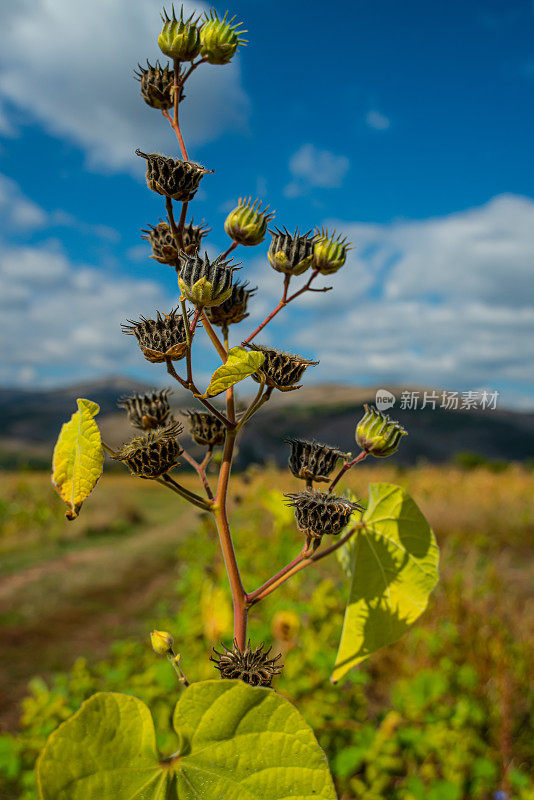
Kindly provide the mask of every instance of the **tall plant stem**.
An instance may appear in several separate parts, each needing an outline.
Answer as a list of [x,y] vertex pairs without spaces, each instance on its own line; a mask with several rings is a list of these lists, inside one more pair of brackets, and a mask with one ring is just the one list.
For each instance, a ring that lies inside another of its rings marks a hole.
[[[226,390],[226,406],[228,419],[233,422],[236,422],[235,409],[234,387],[233,385]],[[224,343],[224,347],[227,354],[229,350],[229,334],[228,325],[226,325],[222,328],[222,332]]]
[[237,562],[228,520],[227,509],[227,503],[228,487],[234,451],[236,436],[236,430],[227,430],[216,495],[213,506],[222,552],[231,588],[234,611],[234,637],[240,650],[245,649],[247,625],[247,607],[246,596]]
[[179,102],[181,91],[183,84],[179,79],[180,73],[180,63],[178,60],[174,60],[174,112],[173,127],[178,139],[182,156],[184,161],[188,161],[189,159],[179,124]]
[[201,313],[202,313],[202,324],[219,355],[224,364],[227,359],[227,351],[214,330],[205,313],[204,308]]

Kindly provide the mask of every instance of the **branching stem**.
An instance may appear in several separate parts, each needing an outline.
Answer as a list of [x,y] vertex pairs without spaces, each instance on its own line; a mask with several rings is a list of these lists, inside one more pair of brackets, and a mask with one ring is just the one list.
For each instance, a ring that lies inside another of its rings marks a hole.
[[357,457],[351,461],[344,464],[339,471],[329,486],[327,492],[329,494],[331,493],[338,482],[345,473],[355,465],[363,461],[367,457],[368,453],[365,451],[361,451]]

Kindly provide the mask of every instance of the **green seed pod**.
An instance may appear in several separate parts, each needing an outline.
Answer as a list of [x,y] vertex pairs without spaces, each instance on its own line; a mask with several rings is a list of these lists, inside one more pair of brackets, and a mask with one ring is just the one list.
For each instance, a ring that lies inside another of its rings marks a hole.
[[253,650],[249,641],[244,651],[240,650],[234,639],[233,650],[228,649],[223,643],[224,653],[214,650],[215,657],[209,657],[215,665],[223,679],[239,679],[252,686],[270,687],[273,677],[281,672],[283,665],[277,663],[281,657],[281,653],[273,658],[269,657],[271,648],[265,651],[263,643]]
[[191,61],[200,53],[200,26],[198,25],[200,18],[194,19],[194,13],[188,18],[184,20],[182,5],[179,19],[176,17],[173,6],[171,19],[164,8],[162,18],[163,28],[158,38],[158,44],[162,52],[168,57],[178,61],[185,62]]
[[131,474],[146,479],[155,479],[166,473],[178,464],[178,458],[183,451],[177,440],[177,436],[182,432],[183,428],[179,423],[174,423],[166,427],[159,429],[133,439],[122,446],[113,458],[123,462],[129,467]]
[[172,655],[174,640],[171,634],[165,631],[153,630],[150,635],[151,643],[153,649],[156,654],[164,656],[167,655]]
[[330,235],[326,229],[317,230],[313,251],[313,267],[325,275],[337,272],[344,264],[346,260],[347,252],[352,249],[346,237],[342,237],[340,233],[337,237],[335,231]]
[[312,263],[315,238],[309,232],[303,235],[299,234],[298,227],[292,235],[284,228],[283,232],[276,228],[270,232],[273,238],[268,251],[268,261],[276,271],[295,276],[299,275],[306,271]]
[[247,31],[239,30],[242,23],[232,24],[236,16],[227,21],[227,11],[223,18],[219,19],[215,9],[211,9],[209,17],[207,14],[200,31],[201,49],[201,54],[211,65],[223,65],[229,63],[236,51],[238,46],[245,44],[246,40],[238,38]]
[[[167,64],[163,69],[158,60],[154,67],[147,61],[147,69],[143,68],[139,63],[138,66],[139,70],[134,72],[135,78],[140,81],[141,94],[146,103],[153,108],[162,110],[170,108],[174,103],[174,81],[175,73]],[[180,102],[184,99],[183,90],[180,93]]]
[[160,194],[182,202],[187,202],[193,199],[199,187],[201,178],[206,174],[214,172],[209,170],[194,162],[170,158],[157,153],[145,154],[138,148],[135,153],[147,161],[146,179],[148,188]]
[[362,510],[362,506],[345,498],[318,491],[307,490],[296,493],[289,493],[285,495],[289,500],[289,505],[294,507],[296,521],[298,529],[311,539],[320,539],[324,534],[337,535],[346,527],[353,512],[357,510]]
[[258,372],[251,376],[257,383],[261,382],[260,374],[264,376],[266,385],[284,392],[295,390],[302,387],[297,384],[308,366],[320,364],[319,362],[306,359],[298,355],[285,352],[272,348],[248,343],[247,348],[263,353],[266,359]]
[[388,457],[397,451],[401,437],[407,435],[407,431],[397,422],[392,420],[372,406],[364,404],[365,414],[358,424],[356,430],[356,442],[362,450],[376,457]]
[[262,242],[267,231],[267,225],[275,217],[274,213],[268,213],[268,205],[264,210],[260,210],[261,202],[258,198],[252,205],[252,200],[250,196],[248,199],[239,198],[239,204],[227,217],[224,224],[225,230],[229,237],[239,244],[246,246],[256,246]]
[[127,320],[129,324],[122,324],[122,332],[128,335],[134,335],[145,358],[152,363],[166,362],[167,357],[174,361],[182,359],[186,355],[187,344],[185,327],[182,315],[178,309],[173,309],[170,313],[163,316],[157,310],[157,320],[141,317],[140,321]]
[[195,442],[200,445],[210,447],[219,446],[224,445],[226,429],[222,421],[212,414],[208,412],[201,412],[193,410],[188,410],[184,413],[188,414],[189,420],[190,432]]
[[315,442],[298,439],[285,439],[291,448],[289,460],[289,468],[293,475],[298,478],[320,482],[327,482],[339,459],[342,458],[346,460],[350,457],[351,453],[345,453],[335,448]]
[[257,287],[247,290],[248,282],[242,283],[236,281],[233,285],[231,295],[224,301],[220,305],[206,308],[206,315],[211,323],[220,327],[225,327],[231,324],[236,324],[242,321],[250,315],[246,312],[249,299],[256,293]]
[[160,391],[154,390],[153,392],[140,395],[136,392],[131,396],[124,397],[119,400],[118,406],[125,409],[130,423],[133,427],[143,430],[147,430],[165,426],[169,423],[170,408],[168,398],[170,391],[168,388]]
[[222,256],[218,256],[214,261],[210,262],[206,252],[204,258],[197,254],[190,256],[181,252],[180,257],[180,267],[178,279],[178,284],[183,295],[197,307],[215,306],[220,304],[230,296],[232,291],[233,273],[235,266],[231,261],[223,261]]

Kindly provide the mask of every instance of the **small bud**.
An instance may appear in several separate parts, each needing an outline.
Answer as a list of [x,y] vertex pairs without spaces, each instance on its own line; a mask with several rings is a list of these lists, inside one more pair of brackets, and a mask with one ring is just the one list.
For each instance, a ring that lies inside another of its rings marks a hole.
[[167,655],[172,655],[172,651],[174,640],[170,633],[163,631],[153,630],[150,635],[151,643],[152,647],[156,654],[164,656]]
[[223,423],[214,415],[208,412],[200,412],[188,409],[185,413],[189,416],[189,423],[191,435],[196,443],[202,446],[207,446],[211,447],[224,445],[226,429]]
[[206,174],[210,174],[214,171],[206,169],[196,162],[179,160],[156,153],[146,154],[137,148],[136,154],[147,161],[146,179],[148,188],[160,194],[182,202],[187,202],[193,199],[199,187],[201,178]]
[[261,382],[260,374],[264,375],[266,385],[284,392],[291,391],[302,387],[297,384],[308,366],[319,364],[319,361],[312,361],[297,355],[277,350],[273,348],[252,344],[247,344],[249,349],[265,354],[265,360],[258,372],[252,375],[253,379],[257,382]]
[[392,420],[372,406],[370,407],[364,404],[365,414],[356,427],[356,442],[362,450],[376,457],[388,457],[397,451],[401,437],[407,435],[407,431],[397,422]]
[[140,396],[136,391],[133,396],[127,396],[120,399],[118,405],[126,410],[130,424],[134,427],[143,430],[147,430],[165,426],[169,423],[170,408],[168,400],[169,388],[161,391],[155,391]]
[[206,308],[206,315],[211,323],[217,326],[222,327],[239,323],[249,316],[247,312],[247,307],[249,299],[256,293],[257,287],[247,290],[248,282],[242,283],[236,281],[233,285],[231,295],[219,305]]
[[128,324],[122,324],[122,332],[128,335],[134,335],[145,358],[152,363],[166,362],[167,357],[174,361],[180,360],[185,356],[187,348],[186,331],[182,315],[177,308],[163,316],[157,310],[157,319],[146,319],[142,316],[139,322],[128,320]]
[[179,423],[173,423],[167,427],[159,429],[133,439],[122,445],[113,458],[118,461],[122,461],[129,467],[131,474],[147,479],[155,479],[166,473],[178,464],[178,458],[183,451],[177,440],[177,436],[182,432],[183,428]]
[[229,237],[239,244],[246,246],[255,246],[260,244],[266,235],[268,223],[275,217],[274,213],[268,213],[268,206],[264,210],[260,210],[261,202],[258,198],[252,205],[252,198],[244,199],[239,198],[239,204],[227,217],[224,224],[225,230]]
[[323,444],[297,439],[288,439],[284,440],[291,446],[289,465],[290,470],[294,476],[302,479],[320,482],[327,482],[331,473],[334,469],[338,460],[342,458],[346,460],[350,457],[350,453],[346,453]]
[[212,9],[206,19],[200,31],[201,47],[201,54],[211,65],[223,65],[229,63],[236,51],[238,46],[245,44],[247,40],[239,39],[240,35],[247,32],[239,29],[242,23],[233,26],[234,17],[227,21],[227,11],[222,19],[218,18],[216,11]]
[[281,653],[273,658],[269,658],[271,648],[265,651],[263,643],[253,650],[249,641],[244,651],[240,649],[234,640],[233,650],[228,649],[223,643],[224,653],[213,650],[217,658],[209,657],[219,671],[222,679],[239,679],[252,686],[270,687],[274,676],[280,673],[283,665],[277,664],[281,657]]
[[298,529],[311,539],[319,539],[324,535],[338,535],[348,523],[353,512],[357,510],[362,510],[361,506],[345,498],[318,491],[306,490],[296,493],[289,493],[284,496],[291,501],[287,504],[295,508],[295,516]]
[[353,244],[340,234],[337,237],[335,231],[330,235],[326,229],[322,229],[321,231],[317,231],[313,252],[313,267],[325,275],[337,272],[345,263],[348,250],[353,249],[349,246]]
[[[158,60],[154,67],[147,61],[147,69],[138,64],[138,71],[134,71],[135,78],[140,82],[141,95],[147,104],[153,108],[162,110],[170,108],[174,103],[174,79],[175,75],[174,70],[170,69],[168,63],[163,69]],[[184,99],[185,95],[180,87],[180,102]]]
[[184,20],[182,5],[179,20],[175,14],[173,7],[171,19],[164,8],[162,18],[163,28],[158,38],[158,44],[162,52],[171,59],[184,62],[191,61],[200,53],[200,35],[199,18],[193,19],[194,13],[188,18]]
[[[156,226],[150,225],[148,229],[142,229],[142,238],[149,242],[152,250],[152,257],[160,263],[176,267],[179,262],[178,256],[179,251],[170,227],[167,222],[160,221]],[[192,219],[189,224],[185,226],[182,233],[184,246],[183,249],[188,255],[197,252],[200,248],[202,240],[211,229],[204,225],[194,226]]]
[[183,295],[197,307],[215,306],[220,304],[230,296],[232,291],[233,273],[235,266],[231,261],[223,261],[221,255],[211,262],[206,252],[204,258],[197,254],[190,256],[181,252],[180,257],[180,269],[178,277],[178,284]]
[[271,232],[272,240],[268,252],[268,259],[271,265],[276,271],[295,276],[299,275],[306,271],[312,263],[315,238],[309,232],[303,235],[299,234],[298,227],[292,235],[284,228],[283,232],[276,228]]

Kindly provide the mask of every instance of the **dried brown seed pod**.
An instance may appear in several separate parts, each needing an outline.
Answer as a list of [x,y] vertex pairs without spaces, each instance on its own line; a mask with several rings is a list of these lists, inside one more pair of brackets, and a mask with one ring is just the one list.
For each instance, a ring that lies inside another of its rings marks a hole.
[[219,305],[206,308],[206,315],[211,323],[220,327],[225,327],[231,324],[236,324],[242,321],[249,316],[247,309],[249,299],[256,293],[257,287],[247,290],[248,282],[242,283],[237,281],[233,284],[231,295]]
[[191,435],[198,445],[211,447],[224,445],[226,429],[222,421],[209,412],[190,410],[184,411],[188,416]]
[[141,395],[136,392],[131,396],[122,397],[118,402],[118,406],[125,409],[130,423],[134,427],[144,430],[148,430],[153,429],[167,425],[170,421],[170,408],[168,400],[170,389],[156,390]]
[[[174,103],[174,80],[175,74],[168,64],[163,68],[158,60],[153,67],[147,59],[147,69],[138,64],[138,71],[134,71],[134,76],[140,83],[141,94],[146,103],[153,108],[162,110],[169,109]],[[184,98],[183,89],[181,86],[180,97],[180,103]],[[179,77],[179,83],[182,75],[180,70]]]
[[329,481],[329,477],[336,465],[339,458],[346,459],[352,454],[343,452],[335,448],[317,442],[298,439],[289,438],[285,440],[291,447],[289,461],[289,468],[294,476],[302,479],[323,482]]
[[191,201],[199,187],[200,181],[203,175],[214,172],[194,162],[175,159],[157,153],[145,154],[138,148],[135,153],[147,161],[146,179],[148,187],[157,193],[182,202]]
[[265,360],[260,370],[252,376],[255,381],[260,382],[260,372],[265,376],[266,385],[284,392],[301,388],[297,384],[307,367],[318,365],[319,361],[308,360],[298,355],[280,351],[274,348],[253,344],[246,344],[248,348],[265,354]]
[[263,643],[254,649],[251,648],[250,639],[244,651],[240,650],[234,639],[233,650],[228,649],[223,643],[224,652],[220,653],[214,649],[215,657],[210,658],[220,673],[222,679],[239,679],[252,686],[270,687],[273,677],[281,672],[283,665],[277,663],[281,657],[281,653],[273,658],[269,658],[271,648],[265,651]]
[[184,357],[187,350],[185,325],[181,313],[177,308],[162,316],[158,310],[156,320],[141,317],[140,321],[127,320],[129,324],[122,324],[123,333],[135,336],[146,359],[152,363],[163,363],[168,357],[172,360],[179,360]]
[[145,479],[155,479],[166,473],[178,464],[178,458],[183,451],[176,438],[183,430],[182,425],[176,422],[168,426],[135,438],[121,446],[113,458],[124,462],[129,468],[132,474]]
[[320,539],[324,534],[338,535],[349,522],[351,514],[357,510],[362,510],[362,506],[345,498],[318,491],[306,490],[296,493],[289,493],[285,495],[289,500],[288,504],[294,507],[297,526],[306,536],[312,539]]
[[[160,263],[176,267],[179,263],[179,251],[171,229],[167,222],[161,221],[155,226],[149,224],[148,229],[142,229],[142,238],[149,242],[152,250],[152,257]],[[185,226],[182,234],[183,240],[183,250],[188,254],[196,253],[200,248],[203,238],[212,229],[204,225],[195,226],[192,220],[189,224]]]

